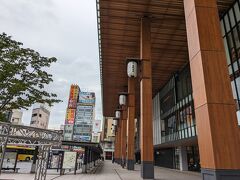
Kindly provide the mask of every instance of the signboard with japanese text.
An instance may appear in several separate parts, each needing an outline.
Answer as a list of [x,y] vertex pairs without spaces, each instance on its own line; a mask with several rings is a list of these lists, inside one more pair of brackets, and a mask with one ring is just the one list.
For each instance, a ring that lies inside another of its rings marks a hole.
[[17,158],[17,152],[6,152],[4,158],[2,168],[3,168],[10,169],[8,168],[13,169],[15,167]]
[[74,124],[75,114],[76,110],[74,109],[67,109],[66,118],[66,123],[64,124]]
[[101,120],[94,120],[93,123],[93,132],[96,133],[100,132],[101,130]]
[[94,106],[87,106],[80,104],[77,105],[77,106],[75,118],[75,125],[84,123],[91,123],[91,125],[94,118]]
[[79,95],[79,103],[86,104],[95,105],[95,93],[93,92],[80,92]]
[[64,152],[63,165],[63,167],[61,168],[66,169],[74,169],[75,167],[76,160],[77,154],[76,152]]
[[78,98],[80,89],[79,86],[75,85],[71,85],[70,91],[69,100],[72,99],[77,100]]
[[73,131],[73,125],[71,124],[67,125],[65,125],[64,128],[64,140],[69,141],[73,140],[72,139]]
[[101,142],[100,141],[100,133],[92,133],[92,142],[97,143]]
[[77,100],[75,99],[69,99],[68,106],[69,109],[76,109],[77,105]]
[[90,142],[91,140],[91,134],[87,135],[73,135],[73,140],[75,141],[86,142]]

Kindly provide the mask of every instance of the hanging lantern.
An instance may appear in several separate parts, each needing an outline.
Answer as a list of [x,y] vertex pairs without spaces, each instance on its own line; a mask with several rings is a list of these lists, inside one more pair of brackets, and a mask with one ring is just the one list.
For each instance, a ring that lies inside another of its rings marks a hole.
[[119,97],[119,104],[122,105],[126,105],[126,101],[127,99],[126,95],[122,94],[120,94]]
[[113,124],[112,129],[114,132],[115,130],[115,126]]
[[121,115],[121,112],[118,110],[116,110],[115,113],[115,117],[119,119]]
[[136,61],[132,61],[130,60],[127,65],[127,73],[128,77],[132,78],[130,77],[132,77],[136,78],[137,76],[137,62]]
[[117,126],[118,122],[118,120],[117,119],[113,119],[113,125],[116,126]]

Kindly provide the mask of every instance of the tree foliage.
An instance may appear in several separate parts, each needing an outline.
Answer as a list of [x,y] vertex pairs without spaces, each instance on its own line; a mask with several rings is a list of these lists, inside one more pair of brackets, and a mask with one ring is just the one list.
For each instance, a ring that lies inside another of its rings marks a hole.
[[15,109],[26,109],[35,103],[45,103],[51,106],[55,103],[61,102],[57,99],[57,95],[53,93],[49,93],[45,90],[45,86],[52,82],[52,75],[47,73],[46,69],[50,67],[51,63],[58,61],[53,57],[49,58],[47,57],[43,57],[37,52],[31,49],[27,48],[22,48],[23,44],[14,40],[9,36],[4,33],[0,35],[0,113],[1,113]]

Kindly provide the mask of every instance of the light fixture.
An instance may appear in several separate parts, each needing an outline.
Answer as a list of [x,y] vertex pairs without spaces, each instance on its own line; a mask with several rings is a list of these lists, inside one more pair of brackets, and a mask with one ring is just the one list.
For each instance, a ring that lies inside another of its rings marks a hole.
[[119,119],[115,118],[113,120],[113,125],[116,126],[118,125],[118,120]]
[[115,126],[113,124],[112,129],[114,132],[115,130]]
[[116,110],[115,113],[115,117],[119,119],[121,115],[121,111],[120,110]]
[[140,60],[137,59],[129,58],[131,59],[127,59],[127,73],[128,77],[132,78],[130,77],[136,78],[137,76],[137,71],[138,71],[137,69],[138,63],[136,62]]
[[122,105],[126,105],[127,97],[125,92],[124,94],[120,94],[119,97],[119,104]]

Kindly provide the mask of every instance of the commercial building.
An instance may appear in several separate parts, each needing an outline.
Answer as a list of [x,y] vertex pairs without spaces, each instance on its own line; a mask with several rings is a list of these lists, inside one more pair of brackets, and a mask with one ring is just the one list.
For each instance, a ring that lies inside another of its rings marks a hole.
[[73,138],[74,141],[80,141],[91,142],[92,138],[92,133],[93,121],[95,118],[95,93],[93,92],[80,92],[79,95],[79,100],[78,100],[76,113],[74,125]]
[[95,118],[95,93],[93,92],[82,92],[79,87],[78,85],[71,85],[70,92],[69,100],[67,109],[65,125],[64,132],[64,139],[69,141],[73,140],[76,141],[87,142],[91,142],[92,136],[92,129],[93,121]]
[[[134,161],[141,159],[141,176],[145,179],[154,179],[154,165],[182,170],[201,171],[203,179],[214,180],[231,180],[240,179],[240,115],[239,106],[240,82],[239,78],[240,50],[240,0],[193,0],[135,1],[97,0],[99,39],[99,45],[101,72],[103,108],[103,116],[108,117],[115,117],[116,109],[120,114],[115,139],[115,157],[122,166],[126,161],[128,170],[134,170]],[[128,103],[119,103],[120,95],[127,97]],[[138,124],[133,124],[136,117]],[[133,131],[137,126],[137,134]]]
[[38,107],[33,109],[32,111],[32,115],[31,119],[30,126],[44,129],[48,129],[49,120],[50,116],[50,112],[47,108],[42,105],[41,105]]
[[80,89],[78,85],[72,84],[70,88],[69,98],[66,113],[66,115],[64,129],[64,140],[66,140],[71,141],[73,137],[73,132],[75,117],[77,105],[77,103],[79,96]]
[[92,142],[96,143],[100,143],[100,139],[102,130],[102,125],[101,120],[93,120],[92,133]]
[[112,128],[113,122],[113,118],[109,117],[105,117],[103,121],[103,130],[101,140],[101,145],[103,149],[103,157],[107,160],[112,160],[114,153],[114,147],[115,133],[113,133]]

